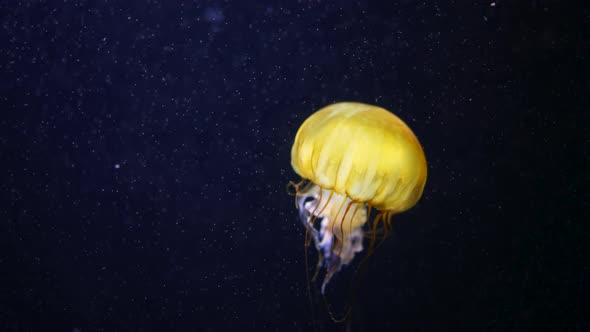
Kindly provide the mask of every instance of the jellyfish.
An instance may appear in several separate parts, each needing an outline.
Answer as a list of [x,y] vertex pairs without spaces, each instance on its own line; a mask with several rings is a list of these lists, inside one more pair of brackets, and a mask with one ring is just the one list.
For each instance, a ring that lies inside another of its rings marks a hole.
[[[373,250],[378,230],[388,230],[391,226],[391,217],[414,206],[421,197],[427,179],[427,167],[424,152],[418,140],[409,127],[399,118],[392,113],[380,107],[356,102],[341,102],[324,107],[307,118],[297,132],[291,152],[291,166],[303,180],[294,185],[297,206],[301,220],[306,228],[306,242],[309,235],[319,255],[318,268],[326,269],[321,288],[322,295],[332,277],[345,266],[352,262],[356,254],[362,251],[365,234],[370,237],[369,253]],[[373,208],[377,212],[371,224],[367,222]]]

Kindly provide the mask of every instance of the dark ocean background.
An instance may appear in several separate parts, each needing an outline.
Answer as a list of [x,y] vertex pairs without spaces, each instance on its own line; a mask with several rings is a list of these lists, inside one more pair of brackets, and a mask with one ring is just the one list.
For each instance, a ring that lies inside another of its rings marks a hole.
[[[415,208],[393,218],[394,232],[370,259],[355,302],[352,331],[589,331],[588,256],[581,246],[590,240],[587,228],[589,197],[588,39],[588,7],[554,1],[260,1],[3,1],[0,5],[0,325],[1,331],[343,331],[346,326],[332,323],[316,290],[310,305],[306,286],[303,242],[304,230],[285,184],[299,179],[290,166],[290,148],[299,125],[317,109],[336,101],[357,101],[384,106],[405,120],[423,143],[430,173],[423,197]],[[328,298],[338,312],[346,301],[351,272],[342,272],[328,289]]]

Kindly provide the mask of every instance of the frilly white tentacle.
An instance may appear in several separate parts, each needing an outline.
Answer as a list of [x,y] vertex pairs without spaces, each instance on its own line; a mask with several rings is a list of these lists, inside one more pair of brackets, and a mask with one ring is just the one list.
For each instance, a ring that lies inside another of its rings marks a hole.
[[[362,225],[366,222],[367,214],[366,206],[360,203],[353,202],[346,196],[312,185],[304,192],[298,193],[297,202],[301,220],[310,234],[316,248],[320,254],[319,266],[326,269],[321,290],[323,294],[326,286],[333,276],[344,266],[350,263],[354,259],[355,254],[363,250],[363,232]],[[317,219],[321,220],[319,231],[312,223]]]

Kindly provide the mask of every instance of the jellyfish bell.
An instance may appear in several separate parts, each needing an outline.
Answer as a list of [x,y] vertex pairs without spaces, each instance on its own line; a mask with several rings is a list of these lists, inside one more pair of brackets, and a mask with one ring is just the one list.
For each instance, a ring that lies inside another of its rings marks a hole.
[[[351,263],[357,253],[362,252],[365,233],[368,229],[371,239],[369,250],[373,249],[378,225],[388,230],[393,215],[407,210],[416,204],[423,192],[427,175],[426,159],[420,143],[409,127],[394,114],[380,107],[356,102],[343,102],[330,105],[319,110],[306,119],[297,132],[291,153],[291,166],[304,180],[295,186],[297,205],[301,219],[320,256],[319,266],[325,269],[322,292],[333,276],[344,266]],[[377,213],[369,228],[370,210],[377,209]]]

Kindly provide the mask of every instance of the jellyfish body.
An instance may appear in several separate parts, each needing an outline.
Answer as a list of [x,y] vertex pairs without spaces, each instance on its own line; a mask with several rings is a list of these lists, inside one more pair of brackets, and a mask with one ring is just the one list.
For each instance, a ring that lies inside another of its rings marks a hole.
[[[360,103],[344,102],[330,105],[311,115],[301,126],[296,135],[291,154],[291,163],[295,172],[311,183],[297,188],[297,204],[301,218],[320,255],[319,264],[327,270],[322,286],[322,292],[334,274],[351,262],[357,253],[363,250],[364,229],[371,207],[379,211],[373,222],[373,244],[377,224],[380,220],[386,227],[392,215],[407,210],[416,204],[423,192],[427,175],[426,160],[421,145],[409,127],[395,115],[380,107]],[[320,225],[314,225],[319,220]]]

